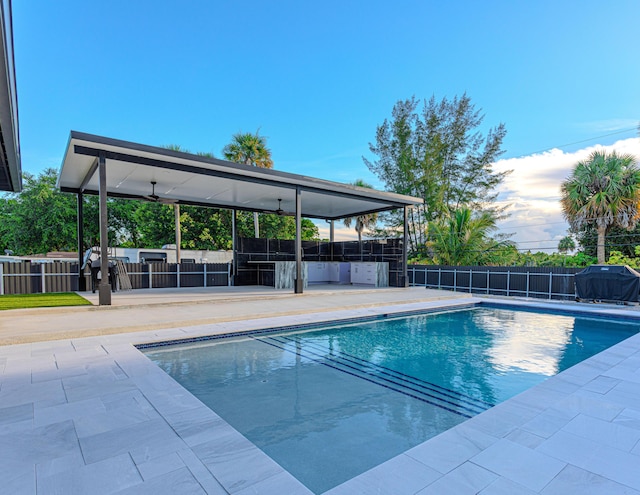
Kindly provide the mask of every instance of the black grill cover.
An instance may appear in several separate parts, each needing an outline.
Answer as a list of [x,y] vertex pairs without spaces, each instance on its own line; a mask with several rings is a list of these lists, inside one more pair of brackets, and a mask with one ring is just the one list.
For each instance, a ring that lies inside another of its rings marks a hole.
[[587,299],[617,301],[631,301],[636,302],[639,300],[640,288],[640,274],[626,265],[592,265],[575,275],[575,285],[577,297],[581,299]]

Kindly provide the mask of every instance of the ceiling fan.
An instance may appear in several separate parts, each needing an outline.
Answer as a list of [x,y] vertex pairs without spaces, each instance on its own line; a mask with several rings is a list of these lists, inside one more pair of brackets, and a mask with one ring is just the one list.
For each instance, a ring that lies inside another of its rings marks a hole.
[[273,213],[278,215],[279,216],[295,216],[295,213],[291,212],[288,212],[282,209],[281,204],[282,200],[280,197],[278,200],[278,207],[275,211],[273,210],[264,210],[264,213]]
[[165,198],[161,197],[155,193],[155,185],[158,183],[155,181],[151,181],[152,189],[152,194],[143,196],[143,198],[147,200],[152,202],[156,202],[166,204],[173,204],[179,201],[175,199]]

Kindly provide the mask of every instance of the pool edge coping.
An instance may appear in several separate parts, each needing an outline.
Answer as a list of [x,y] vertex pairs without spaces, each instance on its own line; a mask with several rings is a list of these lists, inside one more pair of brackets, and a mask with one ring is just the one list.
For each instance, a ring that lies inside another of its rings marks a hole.
[[[463,300],[450,299],[345,310],[274,317],[211,324],[185,328],[168,328],[135,333],[67,339],[62,341],[29,343],[3,347],[42,352],[49,347],[57,348],[68,341],[76,351],[100,346],[127,375],[149,402],[184,441],[195,459],[183,460],[203,487],[210,487],[209,493],[215,493],[217,483],[227,492],[240,494],[258,489],[260,493],[279,493],[284,485],[291,489],[290,493],[311,493],[292,476],[251,443],[242,445],[238,452],[245,451],[245,459],[234,458],[234,470],[241,470],[242,464],[255,462],[257,456],[263,468],[261,479],[247,480],[229,477],[228,469],[216,474],[216,469],[200,458],[198,446],[189,435],[182,436],[178,431],[185,415],[200,413],[205,420],[217,422],[217,415],[147,358],[135,345],[144,341],[168,339],[183,336],[189,333],[201,334],[216,330],[229,333],[231,328],[240,328],[245,331],[270,321],[312,320],[315,315],[325,320],[331,315],[355,313],[367,316],[392,312],[397,308],[436,308],[446,306],[460,307],[484,302],[501,306],[537,308],[558,311],[560,305],[552,303],[471,297]],[[401,483],[393,473],[402,465],[405,472],[413,473],[423,484],[420,490],[449,476],[470,460],[499,442],[503,442],[507,435],[523,424],[490,417],[509,415],[509,408],[535,410],[541,406],[533,403],[526,395],[535,395],[532,391],[566,387],[580,391],[580,373],[575,370],[607,357],[623,351],[618,362],[638,353],[640,348],[639,333],[533,387],[487,411],[448,430],[324,493],[334,495],[358,492],[358,486],[384,486],[385,482]],[[493,437],[492,443],[466,457],[461,457],[462,462],[446,472],[442,472],[423,462],[426,450],[439,448],[442,435],[468,435],[471,428],[475,436]],[[571,307],[571,313],[594,314],[629,319],[640,318],[626,310],[603,307],[586,308],[578,303],[563,303],[562,307]],[[231,428],[241,439],[248,440],[224,421],[220,420],[225,431]],[[212,431],[204,430],[198,434],[211,435]],[[501,478],[516,482],[506,475]],[[600,376],[609,370],[599,370]],[[489,434],[493,427],[496,436]],[[633,487],[640,491],[640,483]],[[632,382],[640,382],[640,376]]]
[[[628,310],[609,307],[586,306],[577,302],[565,302],[561,303],[532,300],[508,300],[476,296],[462,300],[446,299],[429,302],[412,303],[411,306],[422,306],[418,308],[408,310],[401,304],[371,308],[366,308],[367,315],[354,317],[338,318],[347,322],[373,320],[390,316],[400,316],[431,313],[441,310],[460,309],[485,305],[510,309],[539,309],[574,315],[609,317],[628,320],[640,320],[640,315],[632,313]],[[332,495],[358,493],[358,487],[353,485],[369,485],[369,479],[377,483],[379,476],[377,471],[385,471],[389,465],[396,471],[399,461],[406,456],[415,460],[411,455],[411,451],[428,449],[431,444],[436,445],[441,436],[466,430],[474,425],[473,421],[479,418],[478,422],[484,421],[493,414],[502,413],[513,405],[521,406],[521,402],[526,399],[526,395],[533,395],[538,390],[545,390],[551,381],[563,380],[567,374],[574,373],[575,369],[595,358],[612,350],[636,337],[640,340],[640,334],[637,334],[563,371],[539,384],[448,430],[439,434],[371,469],[323,493]],[[284,328],[284,330],[320,326],[327,323],[335,323],[337,319],[328,319],[324,313],[310,313],[321,317],[311,323],[295,324]],[[224,338],[244,334],[250,334],[256,331],[277,332],[281,327],[264,327],[236,332],[231,331],[213,336],[216,338]],[[425,487],[448,474],[450,471],[438,474],[436,479],[429,482]],[[207,340],[210,336],[182,339],[196,341]],[[330,313],[351,313],[355,310],[337,310]],[[169,340],[166,345],[173,345],[181,341]],[[138,344],[134,346],[138,350],[148,344]],[[299,317],[301,315],[292,315],[288,317],[278,317],[286,319]],[[466,462],[479,453],[474,453],[461,463]],[[164,342],[157,341],[149,345],[153,347]],[[512,425],[511,431],[520,425]],[[503,438],[498,436],[494,443]],[[501,427],[509,429],[505,424]],[[487,433],[481,429],[480,433]]]

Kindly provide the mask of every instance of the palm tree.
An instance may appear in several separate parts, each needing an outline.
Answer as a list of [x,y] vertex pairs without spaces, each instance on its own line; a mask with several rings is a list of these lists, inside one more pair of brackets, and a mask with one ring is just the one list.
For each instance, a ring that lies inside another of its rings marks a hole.
[[598,234],[597,247],[597,257],[599,265],[605,263],[605,239],[608,231],[613,225],[632,230],[639,221],[640,183],[640,171],[635,164],[635,158],[628,154],[618,155],[615,151],[609,154],[605,151],[594,151],[587,160],[577,163],[572,173],[562,184],[561,189],[562,193],[561,204],[564,216],[575,231],[589,225],[594,225]]
[[563,254],[566,254],[567,252],[575,250],[576,246],[574,241],[572,237],[570,236],[564,236],[559,242],[558,247],[558,251]]
[[[255,134],[239,132],[233,135],[232,142],[226,145],[223,150],[223,154],[226,160],[247,165],[270,169],[273,168],[273,162],[271,157],[271,153],[266,144],[266,139],[263,135],[261,137],[257,130]],[[255,238],[259,238],[259,226],[258,213],[254,211],[254,224]]]
[[497,229],[495,216],[489,212],[481,212],[474,215],[470,209],[464,207],[459,209],[451,211],[448,216],[429,224],[429,243],[434,252],[434,257],[438,263],[446,265],[470,265],[482,263],[490,251],[510,245],[510,241],[498,241],[490,237],[490,233]]
[[[369,213],[361,216],[347,218],[343,220],[345,227],[349,228],[354,220],[354,226],[357,233],[360,247],[360,253],[362,258],[362,232],[366,229],[373,229],[377,223],[378,213]],[[358,187],[373,189],[373,186],[372,186],[361,179],[358,179],[350,184]]]

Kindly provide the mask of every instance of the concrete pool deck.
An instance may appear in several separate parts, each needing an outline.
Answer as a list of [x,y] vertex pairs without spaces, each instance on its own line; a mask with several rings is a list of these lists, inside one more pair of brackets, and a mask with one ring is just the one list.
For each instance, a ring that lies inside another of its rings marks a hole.
[[[65,318],[71,333],[109,317],[111,324],[97,329],[101,334],[0,346],[0,480],[6,493],[185,494],[310,494],[305,487],[141,354],[134,344],[289,325],[465,304],[489,300],[422,289],[396,289],[392,291],[359,291],[314,297],[260,295],[260,301],[218,299],[216,314],[204,304],[165,300],[160,308],[150,304],[128,304],[90,311],[51,311],[2,314],[2,336],[8,335],[7,321],[18,334],[21,320],[34,328],[33,339],[61,337]],[[640,494],[640,333],[593,357],[333,489],[326,494],[510,494]],[[613,316],[639,316],[633,309],[563,303],[562,307],[595,310]],[[163,308],[169,313],[166,324],[136,320]],[[177,317],[188,321],[210,320],[196,325],[174,325]],[[50,333],[40,333],[35,324],[45,325],[50,321]],[[132,332],[144,323],[157,328]],[[538,303],[543,307],[558,309],[558,303]],[[120,322],[127,333],[112,332]]]
[[369,307],[392,304],[435,300],[445,298],[470,297],[466,294],[418,288],[389,288],[369,289],[358,286],[326,285],[312,285],[302,294],[297,295],[288,290],[279,290],[262,286],[150,289],[118,292],[112,293],[112,305],[98,307],[98,293],[84,292],[79,294],[92,302],[93,306],[26,309],[0,312],[0,345],[143,331],[161,328],[190,326],[246,319],[332,311],[337,308],[343,309]]

